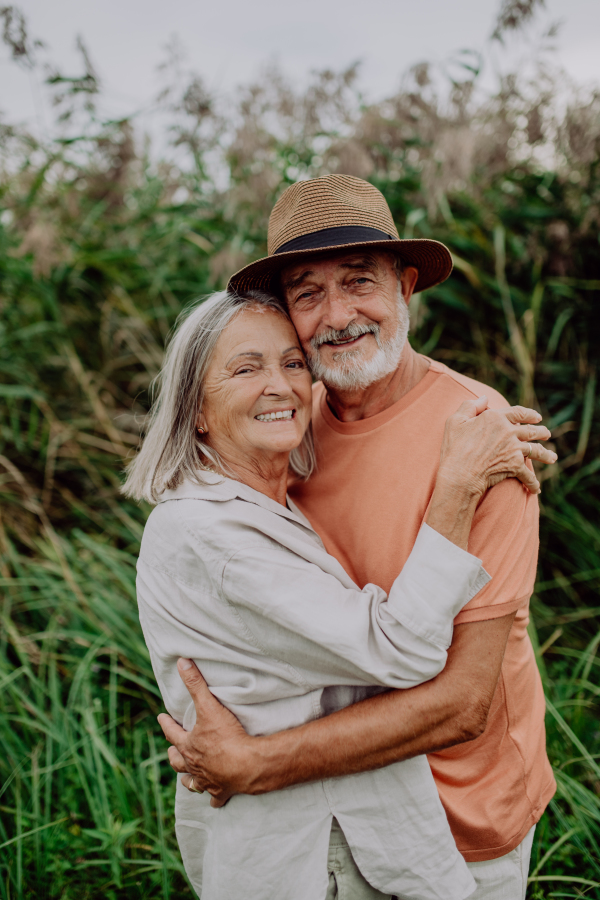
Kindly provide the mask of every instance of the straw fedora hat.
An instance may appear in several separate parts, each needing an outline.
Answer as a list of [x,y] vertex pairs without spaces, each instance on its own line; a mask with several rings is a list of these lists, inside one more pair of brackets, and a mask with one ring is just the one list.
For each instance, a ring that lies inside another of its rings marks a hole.
[[405,264],[416,267],[419,273],[414,292],[425,290],[445,280],[453,270],[452,257],[447,247],[439,242],[427,239],[400,239],[388,205],[382,193],[371,184],[357,177],[335,174],[299,182],[286,189],[273,208],[268,226],[268,256],[246,266],[230,278],[228,289],[240,293],[253,289],[277,292],[279,288],[279,275],[282,269],[309,256],[321,255],[344,248],[357,251],[362,249],[391,251],[397,254]]

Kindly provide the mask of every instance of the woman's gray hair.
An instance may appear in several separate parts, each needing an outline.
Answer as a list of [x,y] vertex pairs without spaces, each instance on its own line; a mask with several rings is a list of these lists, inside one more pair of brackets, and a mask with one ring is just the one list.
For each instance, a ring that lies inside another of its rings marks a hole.
[[[213,469],[225,475],[229,474],[225,464],[197,431],[197,420],[204,401],[205,380],[218,339],[235,316],[247,308],[257,307],[271,309],[289,319],[288,312],[277,298],[259,291],[247,291],[242,296],[224,290],[192,305],[179,316],[167,348],[164,364],[151,389],[153,404],[149,416],[149,425],[141,450],[127,467],[127,475],[122,491],[126,496],[156,504],[162,491],[174,488],[186,478],[200,485],[204,483],[202,471]],[[290,468],[300,477],[307,478],[315,468],[315,456],[310,425],[301,443],[290,455]]]

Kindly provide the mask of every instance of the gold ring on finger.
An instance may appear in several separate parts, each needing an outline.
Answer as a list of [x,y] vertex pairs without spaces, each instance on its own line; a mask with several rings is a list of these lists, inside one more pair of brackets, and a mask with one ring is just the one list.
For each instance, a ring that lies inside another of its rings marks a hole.
[[203,794],[204,790],[197,787],[196,788],[194,777],[192,776],[188,789],[189,791],[194,793]]

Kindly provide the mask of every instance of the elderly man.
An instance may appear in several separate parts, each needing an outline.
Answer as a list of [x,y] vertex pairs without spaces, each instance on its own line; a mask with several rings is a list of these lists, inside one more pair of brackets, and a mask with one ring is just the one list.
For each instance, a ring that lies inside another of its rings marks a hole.
[[[174,769],[187,773],[182,783],[210,791],[217,806],[234,793],[262,793],[298,783],[373,769],[421,754],[427,754],[456,842],[479,886],[473,900],[523,900],[525,893],[533,831],[556,787],[545,749],[543,692],[527,630],[529,598],[533,590],[538,546],[538,500],[513,479],[495,486],[478,506],[468,549],[482,560],[493,581],[457,616],[447,667],[436,679],[410,690],[387,692],[288,732],[251,738],[206,689],[195,666],[181,672],[198,709],[196,728],[187,734],[167,716],[161,717]],[[427,510],[436,474],[445,419],[466,399],[486,395],[492,408],[507,405],[497,392],[415,352],[407,342],[410,295],[444,281],[453,267],[448,249],[433,240],[399,240],[388,206],[380,192],[360,179],[333,174],[289,187],[273,209],[269,226],[269,256],[246,267],[231,279],[230,289],[268,289],[284,299],[315,376],[313,427],[318,457],[318,473],[291,488],[290,495],[359,587],[373,581],[388,590],[409,554]]]

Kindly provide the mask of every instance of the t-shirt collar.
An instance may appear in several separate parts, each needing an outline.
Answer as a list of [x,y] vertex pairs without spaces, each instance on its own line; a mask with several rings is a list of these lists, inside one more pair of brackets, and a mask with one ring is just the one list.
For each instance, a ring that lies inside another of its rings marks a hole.
[[414,388],[389,407],[381,412],[367,418],[351,422],[343,422],[336,418],[328,405],[324,386],[322,386],[319,408],[323,420],[332,430],[344,435],[356,435],[371,432],[392,420],[409,408],[424,395],[435,382],[437,378],[443,371],[442,365],[430,359],[430,369]]

